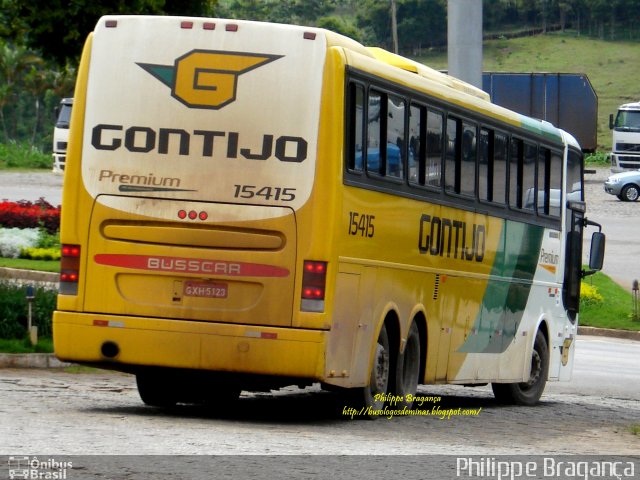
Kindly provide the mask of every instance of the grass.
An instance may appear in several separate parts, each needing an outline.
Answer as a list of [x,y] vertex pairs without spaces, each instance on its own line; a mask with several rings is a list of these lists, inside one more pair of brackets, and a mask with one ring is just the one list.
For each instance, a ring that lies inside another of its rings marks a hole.
[[640,424],[634,424],[630,426],[629,429],[632,434],[640,437]]
[[60,272],[60,260],[40,260],[5,258],[0,256],[0,267],[5,267],[19,269],[33,270],[58,273]]
[[32,147],[25,143],[19,143],[14,141],[10,141],[6,143],[0,143],[0,168],[23,169],[51,169],[53,160],[51,155],[43,153],[39,149]]
[[[488,71],[517,72],[525,73],[534,72],[582,73],[587,75],[598,96],[598,150],[609,151],[611,147],[611,133],[608,127],[609,114],[615,113],[619,104],[640,100],[640,84],[637,80],[640,74],[640,64],[634,60],[640,57],[640,42],[604,41],[579,36],[574,32],[569,31],[564,33],[559,32],[523,38],[493,40],[485,42],[483,48],[483,70]],[[446,50],[429,52],[416,59],[435,69],[447,69],[447,57]]]
[[633,319],[634,306],[632,294],[616,283],[603,273],[596,273],[595,275],[585,278],[582,282],[594,286],[599,294],[605,299],[601,302],[581,302],[580,318],[580,325],[593,327],[636,331],[640,330],[640,321]]
[[0,339],[0,352],[7,353],[53,353],[53,340],[50,338],[39,338],[36,345],[32,346],[29,339]]

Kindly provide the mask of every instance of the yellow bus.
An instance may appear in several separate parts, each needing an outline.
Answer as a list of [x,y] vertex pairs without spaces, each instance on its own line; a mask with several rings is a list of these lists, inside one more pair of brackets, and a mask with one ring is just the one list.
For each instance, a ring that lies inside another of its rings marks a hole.
[[[100,20],[85,45],[77,81],[63,191],[61,284],[54,321],[55,353],[61,359],[135,374],[142,401],[156,406],[237,399],[241,391],[320,383],[325,388],[347,391],[351,399],[375,413],[393,396],[395,406],[409,407],[419,384],[491,384],[499,401],[536,404],[548,380],[567,380],[571,374],[577,329],[584,225],[583,166],[579,144],[567,133],[492,104],[482,91],[417,63],[322,29],[236,20],[108,15]],[[600,269],[605,237],[598,231],[593,237],[590,269]]]

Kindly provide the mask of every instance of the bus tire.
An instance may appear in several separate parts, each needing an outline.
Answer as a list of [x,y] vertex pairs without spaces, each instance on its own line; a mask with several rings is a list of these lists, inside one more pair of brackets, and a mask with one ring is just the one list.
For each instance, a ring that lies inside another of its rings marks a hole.
[[136,381],[139,394],[143,402],[147,405],[157,407],[171,407],[176,405],[177,399],[171,391],[171,386],[167,384],[166,377],[164,379],[161,374],[157,373],[145,372],[136,375]]
[[393,406],[401,409],[405,406],[410,409],[413,404],[413,398],[416,393],[419,381],[421,357],[421,344],[419,331],[414,321],[410,328],[407,338],[403,354],[398,353],[398,358],[396,367],[395,378],[396,391],[393,393],[401,399]]
[[224,411],[229,410],[233,410],[237,405],[242,390],[238,386],[231,384],[226,384],[222,382],[210,382],[205,390],[203,397],[205,407],[212,410],[220,410]]
[[637,201],[640,196],[640,189],[634,184],[629,184],[622,188],[621,195],[623,201]]
[[549,358],[548,344],[543,333],[538,329],[535,341],[531,361],[531,374],[528,382],[514,383],[493,383],[492,388],[496,399],[499,403],[531,406],[536,404],[540,398],[544,390],[548,376]]
[[363,394],[365,407],[370,407],[374,410],[380,410],[384,407],[386,395],[388,391],[390,380],[390,363],[391,359],[389,342],[386,328],[383,324],[376,345],[371,373],[369,380],[369,385],[364,388]]
[[368,419],[372,420],[378,417],[373,411],[378,411],[383,409],[385,404],[391,378],[391,362],[390,347],[386,327],[383,325],[377,340],[371,372],[367,386],[359,388],[352,388],[344,392],[346,395],[345,400],[348,406],[355,408],[357,412],[357,419]]

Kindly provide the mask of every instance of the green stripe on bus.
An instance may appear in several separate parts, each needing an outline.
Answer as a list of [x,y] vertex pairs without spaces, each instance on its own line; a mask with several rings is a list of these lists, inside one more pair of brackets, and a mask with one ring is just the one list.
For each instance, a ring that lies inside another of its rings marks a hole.
[[562,143],[562,138],[559,130],[549,123],[543,123],[542,121],[536,120],[530,118],[525,116],[521,116],[521,122],[524,129],[529,131],[535,134],[543,137],[553,141]]
[[483,300],[472,330],[459,351],[467,353],[503,353],[515,337],[527,303],[537,265],[544,232],[544,228],[505,220],[501,234],[502,251],[497,254]]

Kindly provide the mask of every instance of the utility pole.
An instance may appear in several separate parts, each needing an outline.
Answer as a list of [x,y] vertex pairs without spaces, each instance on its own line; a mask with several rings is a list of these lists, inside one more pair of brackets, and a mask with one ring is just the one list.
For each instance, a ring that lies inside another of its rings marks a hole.
[[398,38],[397,25],[396,8],[397,10],[396,0],[391,0],[391,18],[392,40],[392,47],[393,53],[398,54]]
[[453,76],[482,89],[482,0],[448,0],[447,12],[448,22],[448,73]]

